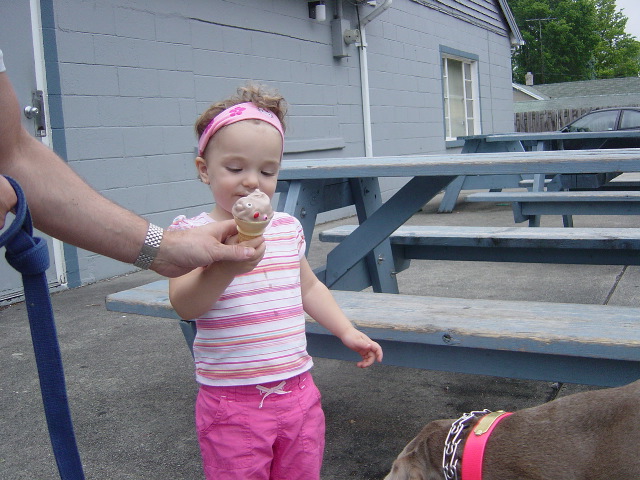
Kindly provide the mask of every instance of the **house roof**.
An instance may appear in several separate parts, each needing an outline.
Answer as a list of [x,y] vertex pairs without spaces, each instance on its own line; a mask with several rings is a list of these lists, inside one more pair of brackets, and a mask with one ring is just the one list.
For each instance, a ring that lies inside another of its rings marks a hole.
[[521,46],[525,43],[522,35],[518,27],[514,16],[508,4],[508,0],[498,0],[498,3],[504,15],[511,33],[510,38],[512,46]]
[[593,80],[547,84],[536,85],[535,89],[542,94],[550,98],[559,98],[585,96],[610,95],[640,94],[640,77],[625,77],[619,78]]
[[514,102],[514,113],[537,111],[571,109],[593,109],[609,107],[636,106],[640,106],[640,93],[636,94],[606,95],[568,97],[553,99],[524,101]]
[[523,85],[515,83],[512,83],[512,87],[515,89],[532,98],[532,100],[544,100],[550,98],[545,95],[534,87],[533,86]]
[[[640,77],[624,77],[622,78],[605,79],[549,84],[544,84],[533,86],[528,86],[513,84],[513,88],[531,96],[533,100],[514,102],[514,113],[547,110],[598,108],[624,106],[635,106],[640,105]],[[539,95],[543,99],[537,99],[532,93]]]

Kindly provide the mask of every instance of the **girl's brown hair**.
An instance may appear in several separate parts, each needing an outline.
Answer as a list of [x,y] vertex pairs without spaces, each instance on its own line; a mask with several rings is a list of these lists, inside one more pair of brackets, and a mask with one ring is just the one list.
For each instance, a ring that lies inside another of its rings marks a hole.
[[211,105],[208,109],[199,116],[195,124],[196,137],[200,138],[202,134],[211,121],[220,113],[228,108],[240,103],[249,102],[254,103],[257,107],[269,110],[277,116],[281,123],[284,132],[286,128],[284,119],[287,112],[287,104],[283,96],[276,91],[267,89],[265,86],[256,84],[250,84],[238,88],[236,95],[224,100]]

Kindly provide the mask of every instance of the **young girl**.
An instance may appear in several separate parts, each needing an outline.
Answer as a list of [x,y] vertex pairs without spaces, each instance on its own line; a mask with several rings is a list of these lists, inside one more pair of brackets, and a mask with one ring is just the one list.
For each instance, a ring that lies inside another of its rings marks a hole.
[[[319,480],[324,446],[324,420],[319,393],[309,372],[314,362],[306,351],[304,311],[342,340],[345,346],[359,353],[363,359],[356,364],[363,368],[383,359],[381,346],[353,327],[342,312],[329,291],[314,275],[304,255],[305,242],[300,222],[288,214],[276,212],[261,239],[248,242],[258,252],[255,258],[242,262],[218,262],[170,281],[170,300],[177,313],[184,319],[197,319],[197,334],[193,347],[199,391],[196,403],[196,424],[206,478],[218,480]],[[212,106],[197,119],[196,128],[199,139],[199,155],[195,161],[201,180],[210,187],[216,204],[211,211],[192,218],[177,217],[170,229],[184,229],[233,218],[232,207],[237,200],[259,189],[271,198],[275,191],[283,151],[285,103],[282,97],[255,86],[238,89],[238,95]]]

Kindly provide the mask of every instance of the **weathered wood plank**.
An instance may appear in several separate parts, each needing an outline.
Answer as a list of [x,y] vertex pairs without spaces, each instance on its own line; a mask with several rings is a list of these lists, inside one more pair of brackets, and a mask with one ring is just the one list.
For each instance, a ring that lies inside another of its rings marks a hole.
[[535,202],[544,203],[585,202],[626,202],[633,203],[640,202],[640,191],[564,191],[554,192],[546,191],[538,192],[527,192],[482,192],[469,194],[466,199],[470,202]]
[[[611,248],[640,249],[640,228],[575,228],[571,229],[548,227],[533,229],[518,227],[419,226],[418,226],[401,226],[390,237],[392,244],[409,245],[438,245],[492,247],[500,246],[518,248]],[[358,225],[342,225],[320,232],[319,239],[325,242],[339,242],[351,234]]]
[[[639,309],[631,307],[616,307],[597,305],[547,303],[543,302],[507,301],[383,294],[378,293],[333,291],[334,296],[349,318],[359,327],[384,330],[384,337],[400,340],[432,342],[430,335],[435,334],[436,343],[454,343],[459,346],[535,351],[547,353],[568,353],[566,347],[570,342],[584,347],[593,346],[595,351],[602,347],[617,346],[630,349],[626,353],[620,352],[621,358],[640,361],[640,332]],[[446,334],[450,336],[446,341],[441,337]],[[565,344],[559,347],[558,342]]]
[[520,132],[491,134],[466,137],[461,138],[470,139],[479,138],[490,143],[494,142],[517,141],[529,141],[558,140],[573,140],[596,139],[634,138],[640,137],[639,131],[621,130],[618,131],[594,132],[563,132],[553,131],[531,132]]
[[[547,228],[495,227],[411,226],[403,226],[389,236],[392,247],[397,271],[401,271],[409,265],[403,265],[403,260],[440,260],[506,262],[612,265],[640,265],[640,228]],[[320,233],[319,240],[329,242],[339,242],[346,238],[355,229],[357,225],[343,225]]]
[[508,174],[549,174],[572,173],[627,172],[640,171],[640,149],[597,150],[512,152],[480,153],[471,155],[451,154],[409,156],[364,157],[337,159],[284,159],[279,175],[279,180],[287,180],[374,177],[443,176]]
[[[622,385],[640,377],[640,309],[631,307],[460,299],[359,292],[333,291],[335,298],[348,317],[369,336],[382,344],[385,351],[385,364],[528,379],[572,382],[608,386]],[[168,301],[168,281],[160,281],[107,296],[107,309],[116,311],[171,318],[177,318]],[[307,323],[308,349],[313,356],[342,359],[353,359],[353,354],[325,329],[308,318]]]
[[[612,348],[621,348],[616,358],[640,361],[640,308],[593,305],[465,299],[357,292],[333,291],[334,296],[349,318],[360,327],[378,331],[378,338],[441,344],[454,343],[459,346],[532,351],[547,353],[557,352],[566,354],[568,344],[589,348],[594,356],[604,356],[603,351]],[[161,280],[153,283],[107,296],[107,306],[109,310],[178,319],[170,305],[167,292],[169,282]],[[445,334],[451,335],[452,341],[442,339]],[[311,327],[316,333],[319,327]]]
[[168,287],[168,280],[160,280],[134,288],[106,296],[106,306],[107,310],[157,317],[175,319],[180,319],[169,302]]
[[540,191],[542,192],[492,192],[476,193],[468,195],[466,200],[470,202],[512,202],[514,221],[518,223],[529,220],[529,226],[538,227],[540,215],[563,215],[565,219],[564,223],[568,228],[573,226],[571,215],[640,215],[640,192],[636,191]]

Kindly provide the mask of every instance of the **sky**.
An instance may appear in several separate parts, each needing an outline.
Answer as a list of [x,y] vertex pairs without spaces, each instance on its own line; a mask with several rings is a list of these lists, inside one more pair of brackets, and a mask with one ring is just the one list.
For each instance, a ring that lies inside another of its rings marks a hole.
[[640,41],[640,0],[616,0],[617,11],[623,10],[622,12],[628,19],[625,32],[629,34],[635,36],[638,41]]

